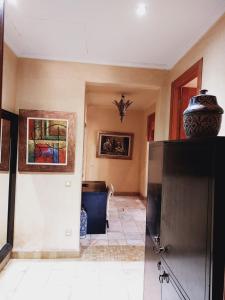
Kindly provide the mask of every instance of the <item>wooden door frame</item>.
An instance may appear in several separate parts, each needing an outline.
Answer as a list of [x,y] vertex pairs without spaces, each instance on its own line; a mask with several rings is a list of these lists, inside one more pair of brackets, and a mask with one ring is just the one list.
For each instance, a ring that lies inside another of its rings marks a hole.
[[179,122],[181,106],[180,102],[181,92],[181,87],[183,86],[192,80],[197,77],[197,89],[199,93],[200,89],[201,91],[202,81],[203,57],[198,61],[174,81],[172,82],[171,87],[171,95],[170,116],[170,124],[169,139],[171,140],[175,140],[179,138],[180,126],[180,122]]
[[149,133],[150,135],[149,130],[149,120],[150,118],[154,118],[154,123],[155,121],[155,112],[150,113],[147,117],[147,140],[148,142],[152,140],[149,140]]

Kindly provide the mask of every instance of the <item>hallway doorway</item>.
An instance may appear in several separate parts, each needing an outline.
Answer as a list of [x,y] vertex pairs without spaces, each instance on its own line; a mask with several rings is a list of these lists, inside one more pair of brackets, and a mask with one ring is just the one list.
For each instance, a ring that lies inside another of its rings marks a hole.
[[183,128],[183,111],[187,108],[190,98],[195,95],[200,91],[202,82],[202,71],[203,59],[201,59],[186,71],[173,82],[171,86],[171,97],[170,120],[170,132],[169,137],[171,140],[182,139],[187,139]]
[[[88,83],[86,89],[85,129],[84,148],[83,183],[96,182],[94,183],[103,182],[109,187],[113,186],[114,192],[107,204],[108,210],[106,215],[108,223],[105,233],[97,234],[89,234],[84,238],[80,239],[81,250],[83,254],[88,253],[95,253],[97,260],[102,259],[102,255],[106,255],[109,262],[112,259],[116,261],[129,262],[136,261],[136,267],[132,267],[133,271],[127,271],[127,275],[133,277],[132,273],[135,269],[139,275],[140,284],[136,290],[120,299],[129,299],[142,300],[143,294],[144,262],[146,211],[147,183],[148,165],[148,141],[154,139],[154,132],[155,104],[159,95],[159,90],[155,89],[131,86]],[[112,159],[109,157],[101,157],[99,154],[99,132],[110,134],[125,134],[129,133],[133,138],[133,147],[130,159]],[[115,100],[120,100],[122,93],[133,103],[128,110],[122,123],[117,108],[112,102]]]
[[[85,131],[84,144],[83,183],[94,184],[104,184],[113,190],[113,197],[108,201],[107,210],[108,225],[105,234],[92,232],[89,225],[87,239],[81,239],[81,246],[100,245],[127,245],[131,244],[144,246],[144,229],[137,228],[136,217],[141,222],[145,222],[144,200],[146,200],[147,194],[148,154],[148,141],[154,139],[154,131],[155,103],[159,95],[159,90],[145,87],[124,85],[88,83],[86,87]],[[128,157],[114,154],[101,155],[102,148],[106,143],[108,139],[101,141],[106,135],[112,144],[119,143],[125,150],[126,145],[121,145],[130,139],[128,150],[129,154]],[[121,95],[125,95],[126,99],[134,102],[129,108],[123,122],[121,122],[117,107],[113,104],[114,99],[120,101]],[[132,236],[126,234],[134,232]]]

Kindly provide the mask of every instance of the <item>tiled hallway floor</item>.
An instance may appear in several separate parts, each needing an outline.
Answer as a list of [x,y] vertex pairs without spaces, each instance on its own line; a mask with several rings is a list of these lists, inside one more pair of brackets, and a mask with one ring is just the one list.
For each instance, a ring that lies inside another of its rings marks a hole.
[[[108,241],[106,245],[97,245],[91,243],[81,248],[81,257],[76,259],[48,260],[18,260],[12,259],[7,266],[0,274],[0,300],[107,300],[143,300],[143,294],[144,251],[143,241],[143,216],[145,213],[145,209],[139,199],[123,199],[116,196],[116,200],[112,202],[111,219],[111,224],[115,224],[103,239],[94,239],[90,236],[89,241]],[[134,239],[127,236],[131,227],[136,230],[133,234],[140,234],[142,238]],[[120,232],[122,238],[111,239],[109,233],[114,231],[116,238]],[[110,245],[110,240],[115,241],[115,245]],[[119,245],[119,241],[123,241],[124,245]],[[129,244],[129,241],[140,241],[138,242],[133,242]]]
[[109,227],[106,234],[94,235],[89,235],[84,239],[81,240],[81,246],[100,245],[134,245],[143,246],[145,237],[145,217],[146,211],[145,207],[143,203],[139,198],[135,197],[129,197],[113,196],[109,204]]

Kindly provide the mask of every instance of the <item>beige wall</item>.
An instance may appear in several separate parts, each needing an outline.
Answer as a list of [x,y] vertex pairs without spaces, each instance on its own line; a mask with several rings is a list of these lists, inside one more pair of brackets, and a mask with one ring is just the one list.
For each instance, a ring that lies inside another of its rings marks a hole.
[[17,65],[18,59],[16,56],[6,44],[4,46],[3,73],[3,80],[2,101],[2,108],[9,111],[14,112],[15,110],[16,96],[16,92],[17,72]]
[[[14,251],[69,250],[79,251],[79,219],[81,196],[82,165],[83,155],[84,121],[85,93],[85,82],[133,85],[143,87],[153,87],[160,88],[163,84],[168,71],[105,66],[86,64],[49,61],[29,59],[19,59],[18,64],[17,76],[16,111],[20,108],[27,109],[37,109],[71,111],[76,112],[77,117],[76,122],[76,169],[74,174],[18,174],[17,179],[16,209],[15,220],[15,238]],[[72,184],[70,188],[65,187],[65,183],[68,179]],[[71,236],[66,236],[65,231],[71,231]]]
[[[74,174],[19,174],[17,184],[15,228],[15,250],[75,250],[79,251],[79,216],[81,196],[81,189],[84,125],[85,87],[86,82],[101,83],[134,85],[160,88],[160,98],[156,105],[156,127],[155,136],[156,140],[168,138],[169,124],[170,83],[200,58],[204,57],[203,74],[203,87],[209,89],[210,93],[216,94],[221,105],[225,108],[224,86],[225,78],[225,15],[185,56],[170,72],[166,71],[116,67],[74,63],[69,63],[27,59],[18,59],[18,69],[16,99],[16,112],[19,108],[30,109],[38,109],[72,111],[76,112],[77,116],[76,125],[76,170]],[[221,134],[225,134],[225,118],[223,119]],[[71,188],[66,188],[65,183],[69,179],[72,183]],[[72,230],[71,236],[65,237],[65,230]],[[9,104],[11,96],[4,105],[13,108],[13,104]]]
[[[84,111],[83,101],[85,93],[85,82],[76,75],[76,68],[71,68],[70,64],[20,59],[18,67],[18,83],[16,109],[22,108],[27,109],[37,109],[76,112],[76,157],[75,166],[76,170],[74,174],[18,174],[17,179],[14,250],[19,251],[72,250],[79,251],[79,221],[81,182],[83,142],[83,133]],[[65,181],[71,181],[71,187],[65,187]],[[66,231],[71,231],[71,236],[66,236]]]
[[[102,180],[107,182],[107,184],[112,183],[115,189],[115,192],[140,192],[140,167],[141,159],[145,152],[142,146],[143,142],[142,140],[143,136],[142,129],[143,112],[141,111],[129,110],[122,124],[121,122],[118,113],[115,108],[104,107],[100,106],[88,106],[87,115],[87,122],[86,133],[87,135],[85,149],[86,147],[86,163],[85,180]],[[132,160],[111,159],[105,158],[96,158],[97,136],[99,131],[129,132],[134,134],[133,156]]]
[[[225,14],[207,33],[174,67],[169,74],[167,87],[166,84],[163,89],[161,89],[162,96],[157,106],[157,139],[168,138],[169,134],[169,119],[170,97],[170,90],[171,82],[178,77],[196,62],[203,57],[203,70],[202,87],[208,89],[210,94],[216,95],[220,105],[225,109],[225,98],[224,94],[225,78]],[[223,119],[220,135],[225,135],[225,116]]]

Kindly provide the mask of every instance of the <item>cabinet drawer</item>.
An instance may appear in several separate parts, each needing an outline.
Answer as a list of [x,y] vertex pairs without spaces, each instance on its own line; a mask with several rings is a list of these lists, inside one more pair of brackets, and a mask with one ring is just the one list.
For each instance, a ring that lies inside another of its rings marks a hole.
[[168,268],[166,268],[162,260],[161,270],[159,278],[159,280],[161,284],[161,299],[164,300],[190,300],[190,299],[181,287],[177,281],[170,272]]
[[186,300],[180,292],[176,287],[170,280],[169,283],[163,283],[161,288],[161,292],[162,300]]
[[155,254],[153,250],[154,244],[149,232],[148,227],[146,230],[146,235],[145,256],[145,263],[144,290],[144,300],[150,300],[152,299],[157,300],[161,300],[161,287],[158,279],[159,273],[157,266],[157,262],[158,263],[160,259],[159,255]]
[[161,226],[161,245],[168,248],[167,252],[163,253],[163,257],[172,272],[176,277],[184,290],[192,300],[201,300],[206,299],[206,292],[210,274],[208,272],[206,263],[209,259],[210,248],[209,247],[210,236],[209,227],[209,221],[210,217],[209,210],[211,198],[209,194],[210,187],[210,171],[206,162],[211,160],[210,148],[206,148],[205,145],[196,145],[193,148],[191,144],[180,143],[182,144],[170,144],[165,147],[166,157],[164,164],[164,171],[162,195]]

